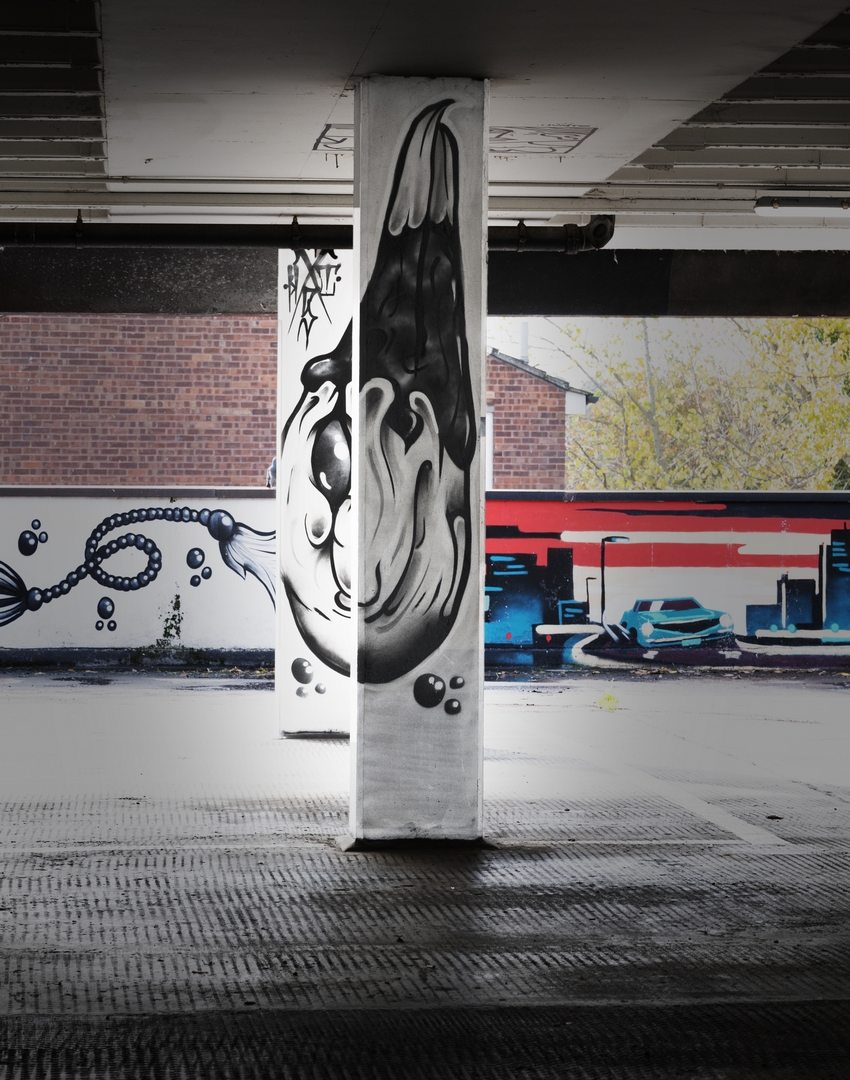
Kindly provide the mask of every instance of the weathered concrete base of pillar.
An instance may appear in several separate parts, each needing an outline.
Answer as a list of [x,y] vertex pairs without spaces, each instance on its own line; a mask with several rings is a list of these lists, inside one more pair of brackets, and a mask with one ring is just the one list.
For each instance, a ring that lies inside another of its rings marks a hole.
[[363,842],[459,840],[478,843],[482,832],[483,577],[483,484],[480,442],[483,374],[487,84],[477,80],[370,76],[359,84],[355,127],[356,151],[355,239],[361,300],[355,335],[353,382],[359,393],[353,442],[355,535],[354,594],[358,599],[357,662],[352,739],[351,850]]
[[481,849],[495,850],[496,846],[488,842],[482,837],[471,839],[439,839],[425,838],[403,839],[358,839],[347,833],[336,838],[337,845],[343,852],[390,851],[418,851],[422,852],[454,850],[467,851]]

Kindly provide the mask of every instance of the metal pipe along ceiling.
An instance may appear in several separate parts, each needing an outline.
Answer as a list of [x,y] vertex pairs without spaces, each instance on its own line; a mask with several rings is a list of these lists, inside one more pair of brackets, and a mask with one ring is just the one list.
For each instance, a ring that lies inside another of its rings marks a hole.
[[[84,223],[79,220],[75,223],[28,223],[0,224],[0,247],[27,248],[275,248],[350,249],[353,245],[353,230],[352,226],[299,224],[296,220],[288,225],[113,223]],[[597,215],[585,226],[573,225],[530,227],[521,222],[518,226],[496,226],[488,228],[488,247],[489,251],[575,253],[600,249],[609,242],[614,232],[614,216]]]

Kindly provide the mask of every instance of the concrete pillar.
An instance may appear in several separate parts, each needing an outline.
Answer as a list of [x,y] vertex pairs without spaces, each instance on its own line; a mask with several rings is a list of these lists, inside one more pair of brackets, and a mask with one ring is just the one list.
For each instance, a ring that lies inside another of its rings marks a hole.
[[349,568],[350,486],[350,449],[351,331],[354,298],[352,253],[298,249],[280,251],[279,288],[278,436],[276,478],[278,493],[278,548],[279,574],[276,667],[280,732],[286,736],[348,733],[350,702],[349,676],[354,647]]
[[483,682],[483,392],[485,291],[487,85],[483,81],[372,76],[359,83],[355,120],[355,275],[362,297],[355,320],[352,382],[360,394],[354,418],[352,490],[355,522],[352,594],[358,598],[356,677],[353,681],[352,782],[349,838],[341,838],[342,846],[387,839],[477,839],[482,831],[481,713]]

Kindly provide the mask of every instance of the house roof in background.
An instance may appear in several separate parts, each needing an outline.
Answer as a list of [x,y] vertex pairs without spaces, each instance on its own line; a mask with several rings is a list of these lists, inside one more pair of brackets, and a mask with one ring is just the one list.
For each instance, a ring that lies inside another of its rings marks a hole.
[[527,361],[513,357],[491,348],[488,352],[488,356],[508,364],[527,374],[540,379],[566,392],[582,395],[588,403],[594,403],[598,401],[598,396],[588,391],[572,386],[566,381],[557,378],[532,365]]

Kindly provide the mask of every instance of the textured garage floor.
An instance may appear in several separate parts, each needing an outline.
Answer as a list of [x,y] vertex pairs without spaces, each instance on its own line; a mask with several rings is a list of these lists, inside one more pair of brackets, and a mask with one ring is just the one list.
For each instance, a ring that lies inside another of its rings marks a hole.
[[0,677],[0,1077],[209,1078],[626,1078],[842,1078],[850,1075],[850,683],[848,677],[581,677],[537,684],[487,686],[485,736],[486,846],[342,854],[332,841],[345,828],[349,746],[344,741],[280,740],[269,684],[164,676]]

